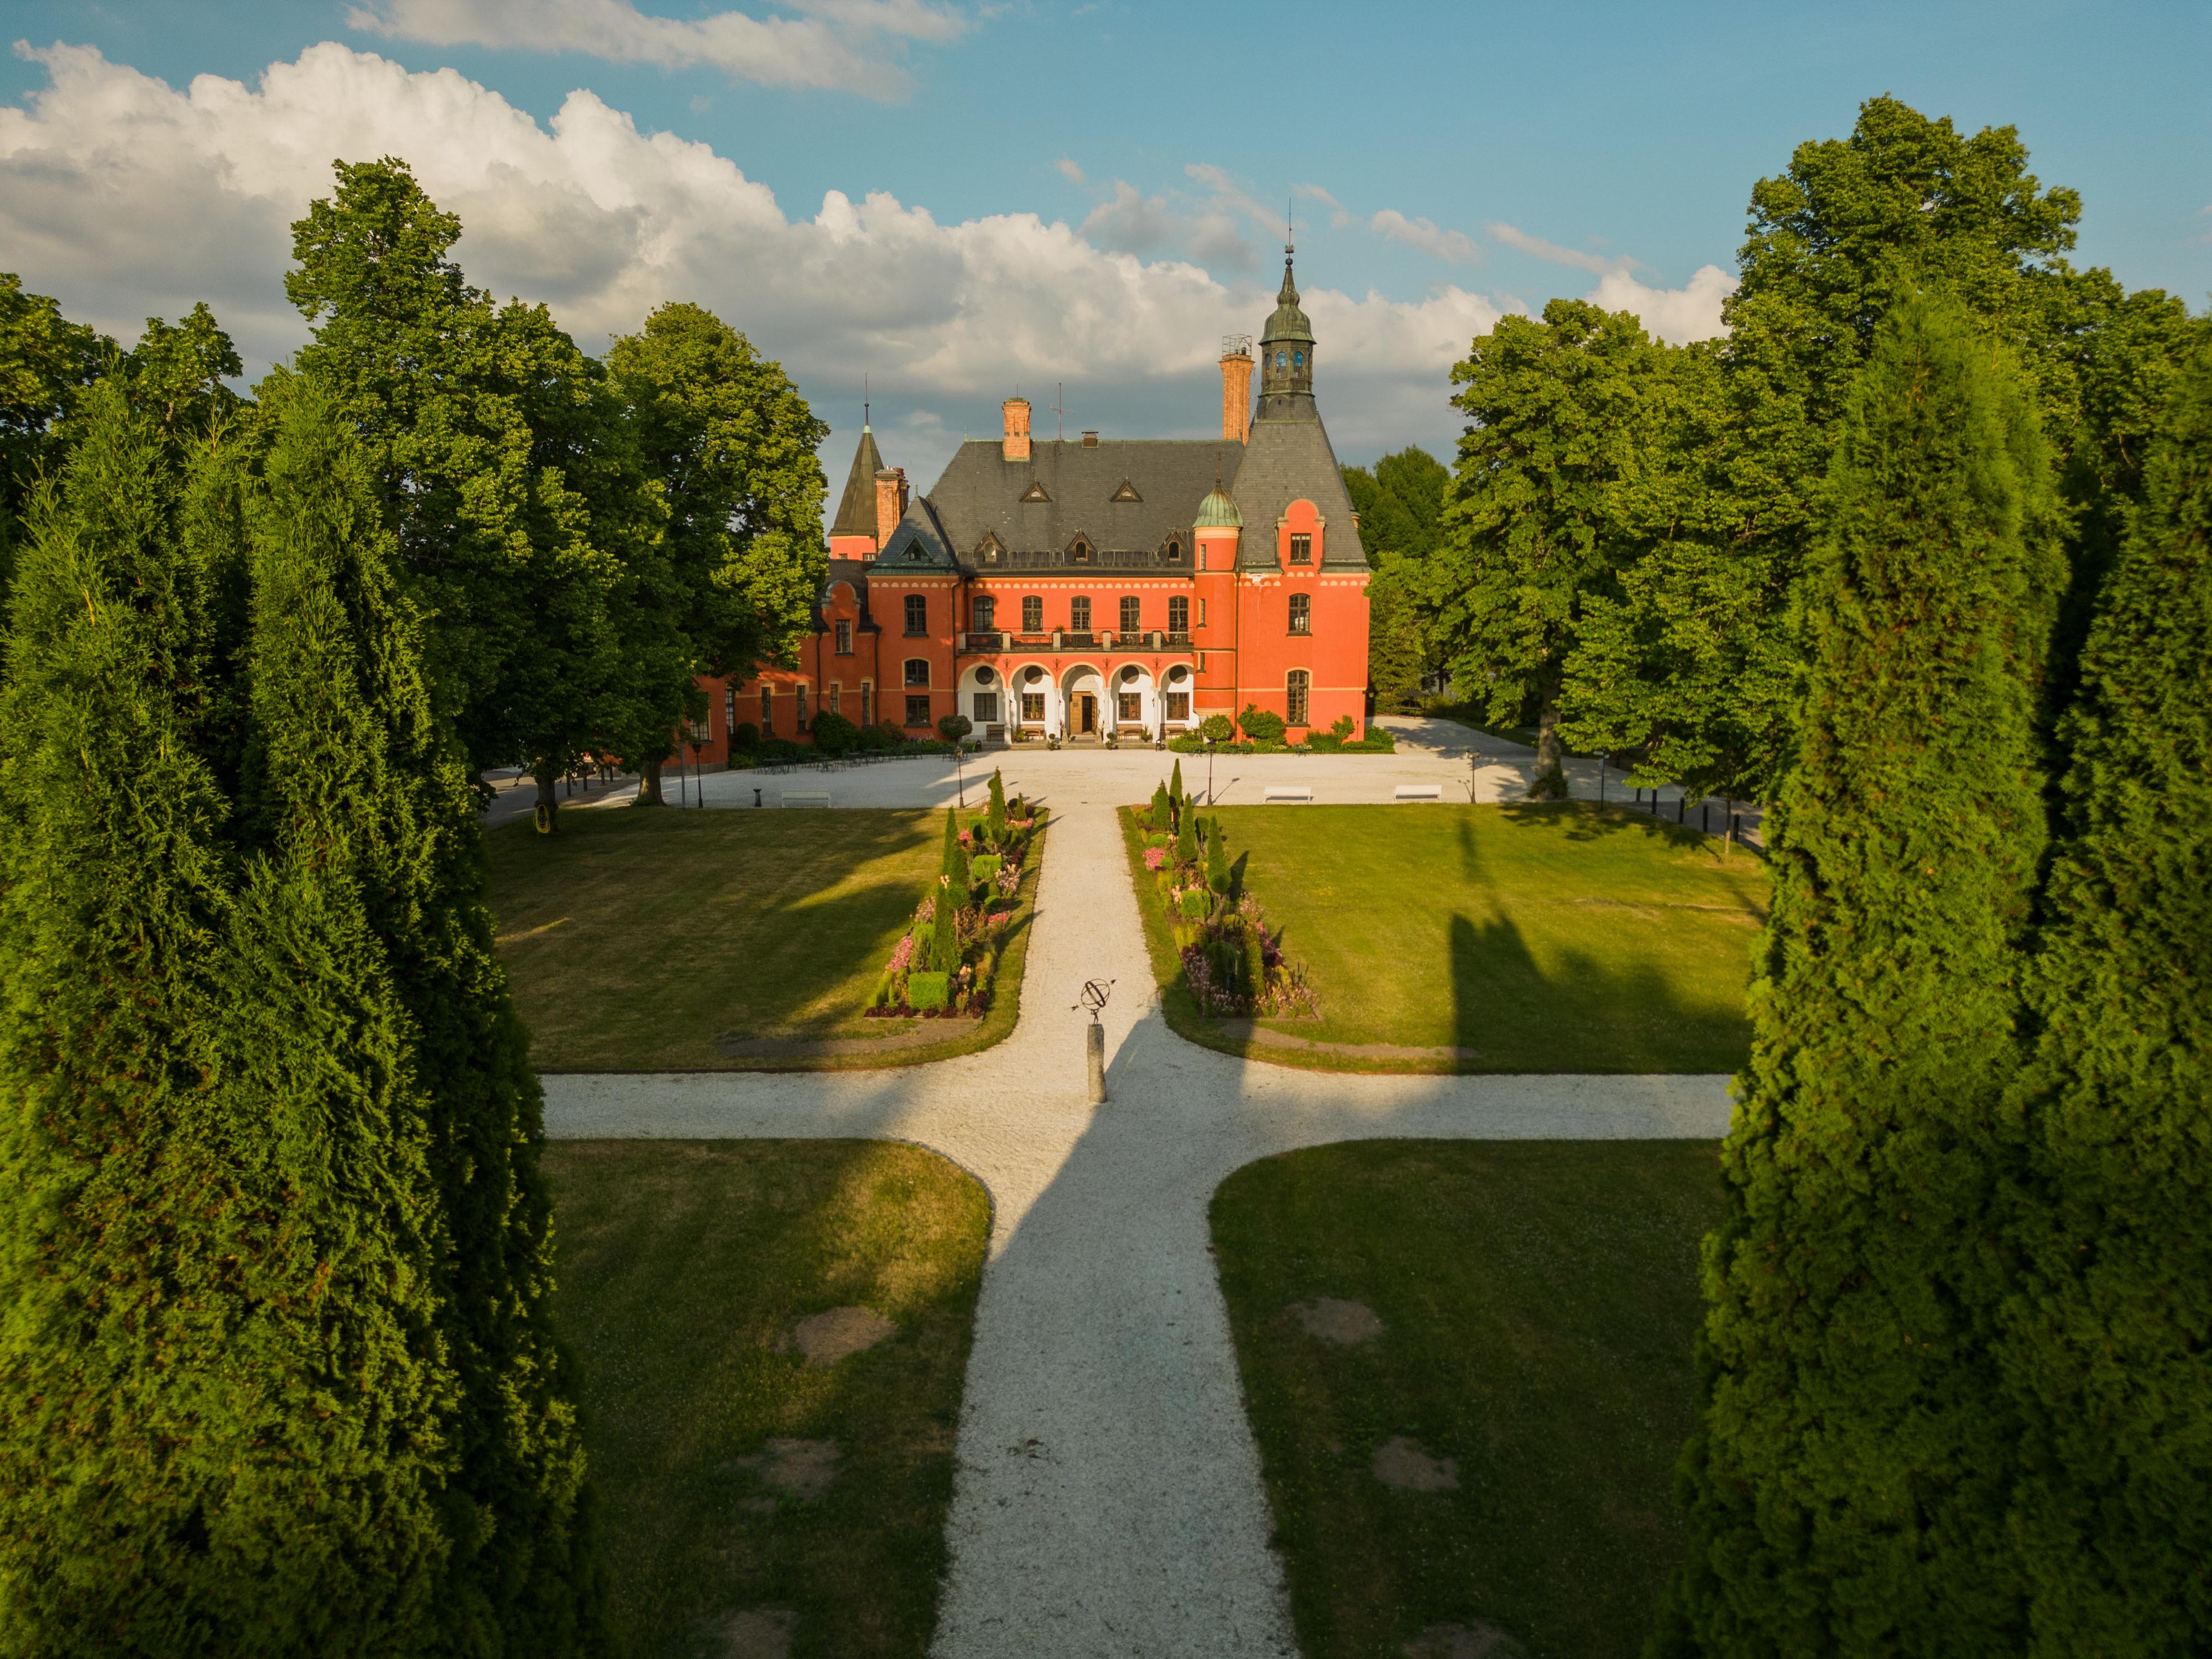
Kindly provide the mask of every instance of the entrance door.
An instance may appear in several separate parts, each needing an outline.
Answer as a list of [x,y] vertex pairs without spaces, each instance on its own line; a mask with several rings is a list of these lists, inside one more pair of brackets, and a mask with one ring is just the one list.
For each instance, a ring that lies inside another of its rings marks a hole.
[[1077,698],[1078,710],[1078,732],[1081,734],[1095,734],[1097,729],[1097,704],[1096,696],[1091,694],[1079,694]]

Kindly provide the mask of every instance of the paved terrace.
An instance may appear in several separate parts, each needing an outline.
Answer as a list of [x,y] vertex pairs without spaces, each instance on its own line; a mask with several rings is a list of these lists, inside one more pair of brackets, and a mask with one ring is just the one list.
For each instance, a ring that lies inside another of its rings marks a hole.
[[[945,1659],[1091,1659],[1296,1654],[1287,1598],[1209,1247],[1206,1206],[1219,1182],[1246,1162],[1294,1147],[1382,1136],[1490,1139],[1719,1138],[1729,1121],[1726,1077],[1351,1076],[1298,1071],[1203,1051],[1171,1034],[1162,1018],[1112,805],[1146,796],[1165,769],[1159,754],[1063,752],[996,754],[1011,782],[1054,805],[1018,1029],[997,1048],[934,1065],[869,1073],[547,1077],[548,1130],[562,1137],[885,1137],[935,1149],[974,1174],[991,1194],[994,1222],[957,1441],[949,1574],[933,1651]],[[1465,738],[1397,757],[1217,760],[1218,798],[1255,800],[1279,759],[1325,799],[1388,799],[1395,782],[1469,775]],[[830,787],[840,805],[931,805],[950,796],[951,769],[919,761],[793,776],[793,787]],[[1106,1024],[1109,1104],[1086,1105],[1082,1015],[1070,1007],[1085,979],[1115,981]],[[1526,783],[1526,752],[1477,757],[1477,798],[1496,799]],[[779,781],[742,772],[708,778],[708,800],[732,795]]]
[[[1179,760],[1187,788],[1204,798],[1208,784],[1208,757],[1149,749],[1071,745],[1048,751],[1041,744],[999,747],[968,759],[960,769],[943,756],[801,766],[787,769],[711,773],[679,782],[672,766],[664,775],[664,793],[672,806],[682,798],[714,808],[777,807],[783,792],[830,792],[833,808],[940,806],[953,801],[964,778],[969,805],[977,805],[992,768],[1001,769],[1008,789],[1069,806],[1090,803],[1123,804],[1145,800]],[[1522,800],[1534,770],[1533,750],[1443,720],[1420,715],[1380,717],[1399,740],[1396,755],[1238,756],[1224,752],[1212,760],[1212,800],[1222,805],[1261,805],[1269,787],[1302,784],[1319,804],[1391,803],[1400,785],[1436,785],[1445,801]],[[536,797],[530,779],[501,774],[492,779],[501,795],[484,817],[488,826],[528,816]],[[635,798],[636,780],[626,777],[610,787],[595,783],[562,796],[563,807],[621,804]],[[1573,759],[1565,767],[1573,799],[1600,799],[1599,763]],[[1632,793],[1624,773],[1607,767],[1602,793],[1607,800],[1627,801]],[[1670,817],[1683,793],[1671,785],[1659,792],[1662,811]],[[1760,815],[1755,805],[1738,803],[1743,828],[1754,832]],[[1712,830],[1723,828],[1725,808],[1717,799],[1711,806]],[[1699,808],[1691,805],[1687,821],[1698,823]]]

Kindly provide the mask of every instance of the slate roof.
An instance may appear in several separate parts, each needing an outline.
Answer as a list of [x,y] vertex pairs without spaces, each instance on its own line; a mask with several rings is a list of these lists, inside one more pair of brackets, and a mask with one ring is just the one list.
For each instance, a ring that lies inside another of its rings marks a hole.
[[[1010,551],[1060,551],[1080,532],[1102,551],[1154,551],[1175,532],[1188,550],[1199,505],[1219,477],[1224,486],[1243,459],[1245,447],[1232,441],[1210,440],[1102,441],[1091,447],[1073,440],[1035,442],[1030,460],[1006,462],[998,440],[972,440],[963,444],[926,497],[915,497],[915,507],[927,507],[933,535],[963,563],[970,563],[987,533],[994,533]],[[1047,501],[1023,501],[1032,483],[1042,484]],[[1113,500],[1126,482],[1139,499]]]
[[1300,419],[1255,419],[1229,491],[1243,516],[1244,529],[1239,543],[1239,568],[1279,568],[1275,527],[1293,499],[1312,500],[1326,522],[1322,540],[1322,568],[1367,568],[1367,558],[1354,520],[1354,511],[1323,425],[1316,416]]
[[830,535],[866,535],[872,539],[877,531],[874,475],[884,465],[870,427],[865,424],[837,513],[830,531]]

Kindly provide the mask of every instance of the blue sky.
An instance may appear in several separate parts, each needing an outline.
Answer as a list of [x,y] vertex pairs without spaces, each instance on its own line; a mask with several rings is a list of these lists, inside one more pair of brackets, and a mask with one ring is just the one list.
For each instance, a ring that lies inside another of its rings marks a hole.
[[[1709,331],[1755,178],[1781,169],[1796,142],[1846,133],[1860,100],[1886,91],[1966,126],[2017,125],[2041,179],[2083,193],[2079,260],[2205,304],[2212,272],[2212,11],[2206,4],[1674,7],[939,4],[934,0],[823,0],[738,15],[678,0],[380,0],[94,6],[15,3],[7,13],[13,37],[98,50],[67,89],[51,55],[0,63],[0,228],[29,284],[112,328],[179,307],[196,279],[259,362],[297,341],[281,301],[282,224],[316,188],[314,146],[374,144],[406,154],[473,228],[462,253],[479,281],[550,301],[588,347],[636,321],[655,297],[701,297],[786,361],[840,432],[830,456],[839,471],[859,373],[878,385],[878,428],[927,480],[962,429],[987,429],[1017,378],[1041,404],[1065,381],[1072,422],[1135,434],[1205,429],[1212,342],[1224,327],[1257,327],[1279,267],[1272,218],[1289,195],[1322,343],[1322,403],[1344,459],[1454,434],[1442,369],[1496,313],[1599,289],[1676,337]],[[53,178],[55,159],[97,177],[109,214],[79,224]],[[526,116],[544,133],[578,88],[597,137],[534,145],[514,124]],[[264,71],[336,41],[285,98],[262,98]],[[189,93],[198,75],[239,82],[242,97]],[[743,175],[700,185],[706,149]],[[851,224],[823,208],[830,191],[854,205]],[[100,125],[120,97],[140,121]],[[114,173],[144,170],[143,203]],[[172,198],[209,192],[195,218]],[[165,145],[198,157],[149,161]]]

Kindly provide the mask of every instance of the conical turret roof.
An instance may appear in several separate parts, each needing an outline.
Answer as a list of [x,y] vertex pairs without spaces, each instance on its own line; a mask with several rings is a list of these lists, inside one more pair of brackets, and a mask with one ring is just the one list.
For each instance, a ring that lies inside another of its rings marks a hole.
[[874,476],[884,465],[870,426],[865,423],[835,521],[830,533],[833,536],[866,536],[873,540],[878,532]]

